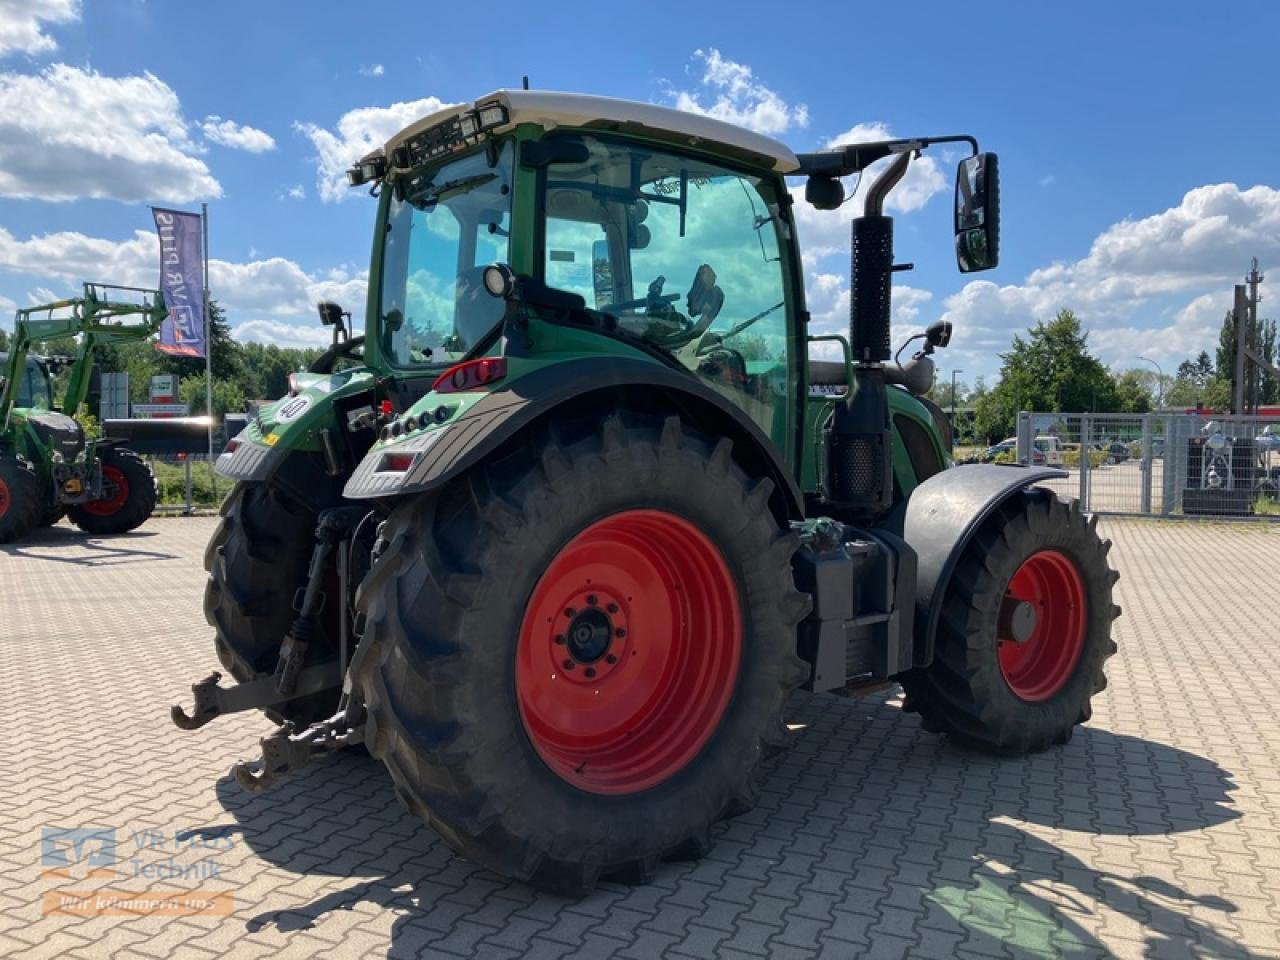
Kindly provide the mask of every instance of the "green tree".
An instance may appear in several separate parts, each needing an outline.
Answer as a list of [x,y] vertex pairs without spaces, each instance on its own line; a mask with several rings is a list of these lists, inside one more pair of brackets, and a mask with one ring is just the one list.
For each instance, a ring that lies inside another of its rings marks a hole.
[[1131,413],[1148,413],[1154,408],[1155,398],[1150,385],[1155,376],[1151,372],[1131,369],[1124,371],[1114,377],[1117,402],[1114,408],[1116,412]]
[[[237,413],[246,411],[248,404],[247,399],[239,383],[233,380],[219,380],[215,377],[213,387],[213,407],[215,419],[220,420],[228,412]],[[206,376],[202,373],[197,376],[184,377],[179,384],[179,402],[189,404],[192,415],[199,415],[206,412]]]
[[[1274,366],[1280,353],[1280,333],[1277,329],[1277,322],[1273,319],[1265,318],[1259,321],[1258,343],[1260,352],[1268,363]],[[1259,384],[1259,404],[1270,405],[1280,403],[1280,379],[1263,370]]]
[[0,329],[0,351],[7,351],[9,346],[10,338],[8,332],[3,329]]
[[1010,351],[1001,355],[1002,363],[1000,383],[976,401],[976,429],[979,436],[989,441],[998,440],[1013,434],[1018,410],[1048,412],[1109,411],[1117,409],[1119,401],[1116,384],[1109,372],[1088,350],[1088,338],[1074,312],[1063,308],[1052,320],[1039,322],[1029,330],[1027,339],[1015,334]]
[[1233,312],[1229,309],[1225,315],[1220,334],[1218,346],[1216,351],[1214,372],[1217,377],[1230,381],[1233,374],[1235,347]]

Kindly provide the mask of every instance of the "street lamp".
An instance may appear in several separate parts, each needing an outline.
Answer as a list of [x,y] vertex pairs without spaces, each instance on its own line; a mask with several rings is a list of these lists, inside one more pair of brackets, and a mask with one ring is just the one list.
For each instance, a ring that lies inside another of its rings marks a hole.
[[1157,368],[1158,376],[1158,397],[1157,406],[1163,409],[1163,371],[1159,364],[1153,360],[1139,355],[1136,359],[1150,363]]

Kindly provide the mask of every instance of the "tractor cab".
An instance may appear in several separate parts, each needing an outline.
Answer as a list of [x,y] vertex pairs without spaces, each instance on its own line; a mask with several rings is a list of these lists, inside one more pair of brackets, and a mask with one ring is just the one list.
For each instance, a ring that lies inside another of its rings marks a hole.
[[[19,410],[28,409],[52,410],[54,405],[52,378],[44,360],[34,355],[27,355],[25,368],[17,387],[14,408]],[[7,368],[8,354],[0,352],[0,371]],[[0,375],[0,385],[4,379]]]

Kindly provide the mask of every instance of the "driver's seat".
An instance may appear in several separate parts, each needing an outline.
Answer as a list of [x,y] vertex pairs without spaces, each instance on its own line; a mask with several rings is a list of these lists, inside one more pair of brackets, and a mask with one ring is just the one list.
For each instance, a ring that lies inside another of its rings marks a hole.
[[723,290],[716,283],[716,272],[708,264],[702,264],[698,269],[690,289],[687,294],[687,301],[690,319],[694,320],[693,335],[698,337],[709,328],[722,309],[725,297]]

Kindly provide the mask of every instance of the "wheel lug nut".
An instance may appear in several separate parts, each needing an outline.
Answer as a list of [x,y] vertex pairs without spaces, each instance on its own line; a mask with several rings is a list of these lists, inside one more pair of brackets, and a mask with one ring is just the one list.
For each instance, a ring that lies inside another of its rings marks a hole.
[[554,638],[554,642],[559,645],[564,645],[566,642],[566,638],[562,635],[556,635]]
[[593,594],[586,596],[586,601],[588,605],[592,606],[596,606],[598,602],[597,596]]
[[563,667],[566,671],[570,671],[574,669],[575,665],[574,661],[570,659],[566,659],[563,663]]
[[619,612],[619,608],[617,604],[612,602],[607,605],[607,611],[611,614],[615,614]]
[[588,667],[584,672],[584,673],[587,678],[594,678],[596,674],[595,668]]
[[605,659],[607,663],[611,664],[615,664],[617,661],[617,657],[613,654],[608,654]]
[[615,637],[621,638],[626,636],[626,630],[620,627],[615,629]]
[[566,617],[571,619],[576,616],[577,611],[574,608],[570,607],[563,612]]

